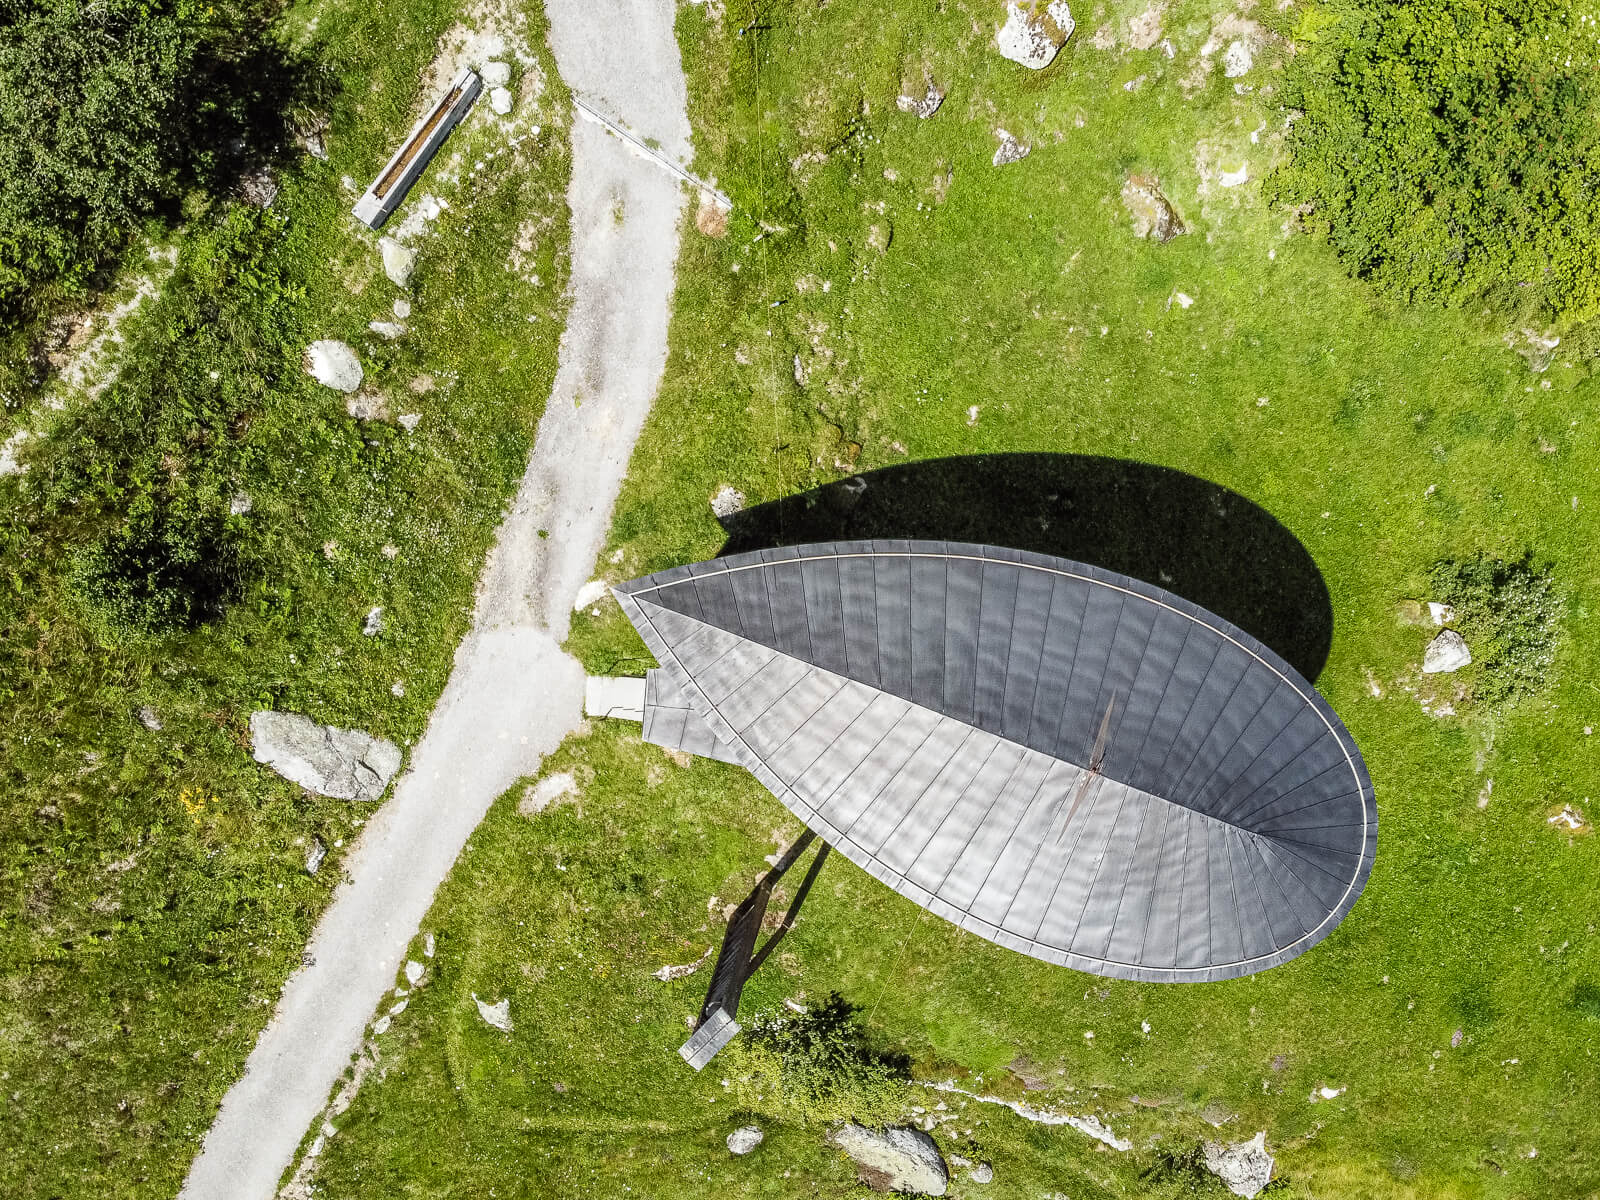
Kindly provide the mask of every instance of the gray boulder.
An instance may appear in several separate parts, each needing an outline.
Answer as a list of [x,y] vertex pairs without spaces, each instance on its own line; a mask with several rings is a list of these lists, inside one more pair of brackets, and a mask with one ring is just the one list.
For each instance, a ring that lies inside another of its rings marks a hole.
[[401,751],[395,744],[362,731],[319,725],[302,715],[261,709],[250,716],[253,758],[284,777],[320,795],[338,799],[367,801],[379,799],[401,764]]
[[360,362],[352,348],[344,342],[332,339],[322,339],[311,343],[304,356],[304,367],[312,377],[325,386],[344,393],[354,393],[360,388],[364,375]]
[[1427,674],[1452,672],[1472,663],[1472,656],[1466,642],[1459,633],[1448,629],[1441,632],[1426,648],[1422,669]]
[[927,84],[925,96],[919,99],[912,95],[902,94],[897,97],[897,108],[902,112],[913,113],[921,119],[928,119],[937,112],[945,97],[945,92],[930,80]]
[[1007,19],[997,34],[997,46],[1003,57],[1035,70],[1049,65],[1076,28],[1067,0],[1051,0],[1046,4],[1036,0],[1028,0],[1021,4],[1013,2],[1007,4]]
[[831,1132],[827,1140],[855,1161],[861,1180],[876,1191],[914,1193],[943,1197],[948,1183],[948,1170],[933,1140],[923,1131],[908,1127],[889,1127],[880,1133],[850,1122]]
[[741,1156],[752,1152],[764,1139],[763,1131],[756,1126],[748,1125],[739,1128],[730,1133],[725,1142],[730,1153],[736,1156]]
[[1204,1147],[1207,1169],[1221,1180],[1233,1194],[1249,1199],[1263,1190],[1271,1180],[1274,1160],[1265,1147],[1265,1131],[1247,1141],[1231,1144],[1207,1142]]

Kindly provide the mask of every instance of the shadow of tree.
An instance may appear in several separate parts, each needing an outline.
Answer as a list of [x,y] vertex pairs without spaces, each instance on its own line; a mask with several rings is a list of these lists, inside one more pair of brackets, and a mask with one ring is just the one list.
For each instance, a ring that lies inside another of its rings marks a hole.
[[721,555],[780,546],[848,539],[907,538],[991,544],[1072,559],[1157,584],[1229,620],[1270,646],[1312,681],[1325,665],[1331,643],[1333,618],[1329,594],[1314,560],[1299,540],[1270,513],[1229,489],[1174,469],[1122,459],[1049,453],[1013,453],[926,460],[878,470],[738,512],[722,522],[729,536]]

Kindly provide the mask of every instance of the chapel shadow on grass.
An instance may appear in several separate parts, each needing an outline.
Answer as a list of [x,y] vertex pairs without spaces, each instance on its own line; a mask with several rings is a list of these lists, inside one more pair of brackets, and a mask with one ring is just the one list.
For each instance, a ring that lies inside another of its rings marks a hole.
[[1274,516],[1237,493],[1179,470],[1130,460],[1054,453],[1012,453],[933,459],[880,469],[741,511],[723,521],[728,537],[722,555],[782,546],[847,539],[922,539],[990,544],[1073,559],[1157,584],[1231,621],[1273,648],[1310,680],[1318,678],[1331,646],[1333,619],[1329,593],[1310,553]]

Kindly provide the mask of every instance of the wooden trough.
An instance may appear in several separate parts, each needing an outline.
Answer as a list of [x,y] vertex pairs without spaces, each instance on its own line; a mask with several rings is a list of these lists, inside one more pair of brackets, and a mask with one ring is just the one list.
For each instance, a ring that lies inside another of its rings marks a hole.
[[482,90],[482,81],[473,69],[465,67],[444,96],[417,124],[404,142],[353,208],[354,216],[372,229],[379,229],[399,205],[450,132],[463,117]]

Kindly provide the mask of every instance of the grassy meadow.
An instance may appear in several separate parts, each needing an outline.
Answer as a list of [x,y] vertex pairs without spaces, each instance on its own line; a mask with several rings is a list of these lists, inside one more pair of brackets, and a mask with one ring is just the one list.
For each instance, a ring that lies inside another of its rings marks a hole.
[[[1591,562],[1600,504],[1590,412],[1600,386],[1586,362],[1561,359],[1535,375],[1483,314],[1401,308],[1356,280],[1271,197],[1287,121],[1275,97],[1304,7],[1172,2],[1149,49],[1128,45],[1142,2],[1083,5],[1072,42],[1037,74],[1000,59],[992,45],[999,4],[738,3],[684,7],[678,20],[702,170],[735,197],[725,235],[685,229],[668,372],[618,508],[602,569],[611,580],[717,554],[727,536],[707,503],[725,485],[759,505],[876,469],[953,456],[1057,453],[1066,488],[1103,457],[1184,473],[1259,505],[1305,547],[1326,589],[1326,662],[1315,680],[1351,728],[1375,779],[1381,823],[1377,864],[1363,898],[1333,937],[1284,967],[1234,982],[1169,987],[1112,981],[1050,967],[958,933],[837,858],[825,867],[798,926],[744,994],[746,1015],[838,990],[927,1079],[1101,1119],[1135,1146],[1121,1155],[1078,1133],[969,1102],[935,1134],[944,1150],[994,1163],[991,1185],[952,1178],[952,1196],[1099,1198],[1223,1191],[1159,1168],[1159,1152],[1266,1130],[1285,1195],[1329,1198],[1594,1197],[1600,1168],[1593,1112],[1600,1046],[1599,848],[1548,818],[1569,803],[1593,820],[1600,685],[1584,631],[1600,598]],[[712,762],[681,764],[618,724],[573,739],[547,769],[572,772],[578,794],[530,819],[508,793],[476,836],[429,919],[439,945],[424,985],[377,1043],[381,1061],[323,1156],[318,1194],[333,1196],[856,1196],[851,1166],[820,1135],[732,1105],[717,1062],[695,1077],[675,1057],[706,978],[658,983],[653,970],[695,960],[720,937],[719,906],[742,895],[798,824],[744,773]],[[1404,600],[1424,599],[1435,563],[1484,554],[1546,570],[1562,597],[1559,650],[1536,693],[1508,706],[1473,699],[1482,664],[1430,683],[1419,672],[1430,631],[1396,619]],[[639,671],[645,651],[609,600],[576,624],[571,645],[593,671]],[[1131,172],[1156,178],[1189,231],[1164,245],[1136,238],[1119,194]],[[1156,543],[1176,576],[1205,554],[1133,510],[1123,539]],[[1012,514],[1018,539],[1039,540],[1027,523],[1095,507],[1052,494]],[[753,1118],[768,1140],[748,1158],[730,1158],[722,1138]],[[926,121],[896,107],[932,80],[948,94]],[[510,1000],[511,1035],[479,1022],[473,997]],[[1249,72],[1226,78],[1222,48],[1244,36],[1256,46]],[[991,166],[1000,128],[1032,148],[1021,162]],[[934,490],[903,492],[906,507],[951,505]]]
[[[0,1039],[0,1193],[13,1197],[172,1196],[340,876],[343,853],[373,808],[314,797],[251,761],[248,714],[270,706],[409,743],[420,735],[471,613],[475,580],[499,517],[519,481],[554,370],[566,275],[566,97],[548,53],[538,6],[480,6],[470,20],[497,23],[526,45],[529,60],[513,65],[519,108],[504,123],[483,104],[457,132],[387,232],[432,192],[448,205],[415,244],[421,256],[407,291],[385,279],[376,241],[348,212],[424,103],[421,79],[462,12],[439,0],[370,5],[328,1],[289,6],[279,29],[318,64],[327,98],[324,159],[301,154],[281,167],[270,207],[194,196],[179,228],[162,236],[177,256],[154,294],[122,322],[117,378],[93,396],[80,389],[107,376],[48,381],[60,405],[10,409],[0,432],[29,428],[24,474],[0,478]],[[104,648],[73,595],[69,576],[83,548],[155,496],[224,531],[246,561],[223,613],[184,632]],[[359,420],[301,370],[301,352],[316,337],[350,342],[389,419]],[[411,304],[404,335],[390,342],[366,326],[395,319],[395,299]],[[305,866],[314,838],[329,851],[315,876]],[[384,607],[382,632],[361,634],[370,607]]]

